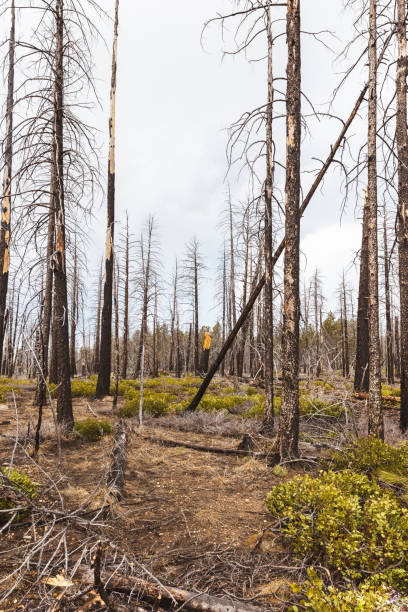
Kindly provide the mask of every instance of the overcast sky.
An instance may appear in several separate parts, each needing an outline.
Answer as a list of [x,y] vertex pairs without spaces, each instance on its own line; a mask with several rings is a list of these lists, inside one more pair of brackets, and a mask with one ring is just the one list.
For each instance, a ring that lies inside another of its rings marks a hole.
[[[218,13],[229,13],[234,4],[227,0],[182,0],[147,2],[121,0],[118,55],[116,168],[117,174],[116,216],[119,222],[129,212],[131,231],[138,235],[148,214],[154,213],[160,228],[164,278],[168,277],[175,257],[182,258],[185,244],[196,234],[202,246],[202,253],[208,268],[201,292],[201,324],[214,324],[218,312],[213,309],[216,263],[225,236],[218,226],[226,195],[226,127],[243,112],[263,104],[266,98],[265,63],[250,63],[243,57],[227,57],[222,61],[223,43],[219,27],[215,25],[207,30],[202,44],[200,38],[204,22]],[[336,290],[344,268],[348,268],[362,238],[353,203],[341,217],[342,189],[339,172],[330,172],[322,190],[315,196],[302,222],[302,280],[308,278],[317,266],[323,277],[327,308],[335,308]],[[327,103],[345,65],[334,62],[335,56],[308,34],[303,36],[302,73],[304,91],[320,111],[327,110]],[[324,37],[337,52],[352,34],[352,16],[344,12],[342,0],[303,0],[302,5],[302,30],[310,32],[330,29],[338,38]],[[103,108],[95,111],[94,120],[101,133],[103,151],[107,151],[107,131],[111,61],[112,23],[108,21],[102,27],[108,48],[100,44],[95,51],[95,71]],[[303,140],[302,170],[310,170],[319,164],[312,158],[325,159],[338,133],[340,122],[324,120],[309,124],[313,132]],[[335,111],[344,118],[348,116],[366,79],[363,66],[347,84],[336,101]],[[104,203],[97,206],[91,233],[93,245],[89,253],[89,264],[93,270],[103,251],[106,211]],[[237,200],[244,197],[242,182],[238,185],[232,175],[230,179],[232,195]],[[286,63],[283,38],[275,59],[279,70]],[[114,0],[98,0],[107,12],[113,14]],[[364,139],[364,130],[357,127],[350,132],[356,133],[355,140]],[[314,176],[306,173],[302,179],[304,188],[309,186]],[[285,9],[276,8],[273,16],[285,18]],[[284,139],[281,131],[278,144],[284,153]],[[350,285],[355,281],[355,272],[349,271]],[[311,111],[304,99],[303,106],[306,113]]]

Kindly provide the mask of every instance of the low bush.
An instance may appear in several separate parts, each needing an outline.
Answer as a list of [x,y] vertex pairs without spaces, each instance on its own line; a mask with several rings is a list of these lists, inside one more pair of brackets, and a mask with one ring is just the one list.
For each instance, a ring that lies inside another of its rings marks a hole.
[[[394,593],[385,585],[374,586],[367,583],[362,583],[359,587],[345,590],[341,590],[331,585],[326,587],[313,568],[308,569],[308,579],[304,585],[292,585],[294,593],[299,594],[305,598],[300,601],[301,609],[311,610],[315,612],[337,611],[348,612],[370,612],[382,610],[392,612],[399,612],[402,608],[403,602],[400,597],[398,602]],[[299,608],[296,606],[292,606],[289,612],[297,612]]]
[[328,403],[321,399],[308,396],[309,395],[301,395],[299,399],[299,404],[300,414],[306,416],[310,416],[314,415],[317,416],[338,418],[344,414],[344,407],[340,404],[333,403]]
[[[20,493],[30,500],[34,499],[36,495],[37,489],[36,485],[23,473],[15,469],[11,469],[9,474],[7,468],[2,467],[1,470],[5,477],[5,487],[4,485],[0,487],[0,510],[11,510],[19,506],[18,498],[13,499],[13,489],[17,494]],[[7,512],[0,512],[0,524],[5,524],[10,520],[11,514]],[[16,516],[16,520],[27,515],[27,511],[21,511]],[[3,478],[0,474],[0,485]]]
[[371,581],[377,577],[381,583],[394,587],[400,591],[408,587],[408,577],[405,572],[408,568],[408,509],[401,508],[395,495],[383,489],[366,475],[345,470],[339,473],[323,471],[318,477],[298,476],[292,480],[275,486],[266,499],[266,506],[273,516],[281,521],[281,532],[289,542],[296,556],[336,570],[345,578],[360,582],[369,576]]
[[408,476],[408,443],[406,442],[397,447],[393,447],[387,444],[376,437],[373,436],[365,438],[360,438],[347,445],[344,450],[333,453],[331,460],[332,467],[337,470],[348,469],[361,473],[371,475],[376,475],[379,470],[396,474],[402,476]]
[[[173,406],[176,406],[177,396],[173,394],[165,393],[159,393],[148,391],[143,395],[143,412],[155,416],[159,416],[167,413],[171,410]],[[125,402],[124,406],[118,411],[119,416],[126,418],[131,418],[137,416],[139,412],[140,396],[140,391],[135,391]]]
[[400,397],[401,393],[401,392],[400,388],[396,387],[395,388],[390,386],[386,384],[382,384],[382,395],[385,397]]
[[99,421],[95,419],[89,418],[85,420],[75,423],[74,430],[82,437],[88,441],[96,441],[105,435],[112,433],[112,427],[110,423],[106,421]]
[[90,397],[95,396],[96,390],[96,382],[85,380],[73,380],[71,383],[71,392],[73,398],[80,397]]

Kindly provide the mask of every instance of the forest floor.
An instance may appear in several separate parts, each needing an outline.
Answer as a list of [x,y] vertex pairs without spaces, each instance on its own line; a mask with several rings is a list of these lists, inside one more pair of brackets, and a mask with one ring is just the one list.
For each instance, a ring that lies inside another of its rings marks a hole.
[[[107,484],[114,435],[107,435],[96,441],[87,441],[77,434],[62,438],[60,465],[50,406],[45,407],[40,450],[37,460],[32,459],[33,436],[38,410],[33,403],[35,387],[26,383],[19,385],[13,396],[9,391],[0,407],[1,438],[0,465],[7,469],[10,465],[27,475],[38,486],[32,516],[21,516],[0,535],[0,594],[3,598],[0,609],[119,610],[138,610],[129,593],[110,593],[101,599],[102,593],[95,583],[95,555],[105,572],[120,572],[145,580],[258,605],[260,610],[286,610],[295,601],[290,584],[304,579],[306,567],[295,561],[265,506],[265,498],[273,486],[306,472],[316,474],[333,450],[341,447],[349,437],[364,431],[366,426],[365,401],[354,397],[349,384],[338,376],[302,383],[302,394],[312,399],[313,409],[305,410],[301,420],[301,461],[275,467],[268,448],[257,434],[259,418],[239,414],[211,411],[185,417],[176,413],[153,417],[148,415],[141,429],[136,418],[125,419],[127,430],[126,464],[123,497],[112,501]],[[74,419],[79,422],[90,417],[108,421],[115,427],[119,421],[118,411],[130,400],[120,396],[117,409],[112,410],[112,397],[100,402],[85,396],[74,398]],[[394,444],[401,440],[398,430],[398,407],[392,390],[387,390],[391,399],[386,410],[386,429],[388,442]],[[268,456],[213,453],[211,448],[235,451],[244,433],[253,433],[258,447]],[[248,384],[233,383],[234,394],[250,398],[263,393],[261,388],[248,392]],[[161,610],[160,603],[141,597],[143,610]],[[231,389],[221,395],[214,386],[215,397],[231,397]],[[231,385],[231,381],[219,381],[216,385]]]

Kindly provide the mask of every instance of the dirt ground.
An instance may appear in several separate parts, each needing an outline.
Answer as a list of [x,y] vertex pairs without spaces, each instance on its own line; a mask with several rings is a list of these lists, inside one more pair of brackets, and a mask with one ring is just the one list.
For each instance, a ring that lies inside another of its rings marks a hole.
[[[43,606],[51,592],[60,610],[112,609],[137,609],[119,594],[107,604],[90,591],[90,602],[85,598],[74,599],[69,587],[63,597],[59,589],[53,590],[46,580],[55,575],[73,576],[72,569],[78,563],[74,583],[81,588],[81,569],[91,569],[96,543],[104,542],[103,562],[105,569],[122,565],[127,571],[139,568],[144,577],[153,575],[165,584],[259,604],[260,610],[286,610],[291,599],[290,584],[299,577],[299,569],[278,537],[264,504],[265,497],[274,485],[299,473],[317,470],[316,449],[304,433],[302,440],[302,454],[311,457],[310,461],[287,466],[282,473],[268,466],[265,460],[242,456],[217,454],[185,448],[183,444],[234,449],[240,440],[229,435],[189,432],[161,425],[161,419],[149,419],[141,430],[133,419],[127,421],[127,457],[123,498],[107,506],[106,479],[110,464],[113,436],[106,436],[97,442],[87,442],[75,436],[62,439],[60,467],[50,408],[45,408],[42,442],[37,462],[30,457],[37,410],[33,403],[34,389],[27,386],[17,398],[0,406],[1,438],[0,463],[7,467],[11,461],[40,486],[36,500],[37,507],[54,508],[57,514],[50,514],[45,522],[30,526],[30,519],[9,528],[0,537],[0,595],[18,579],[19,587],[4,603],[6,609],[52,609]],[[75,419],[80,420],[93,415],[118,423],[108,397],[104,402],[80,399],[74,399]],[[41,555],[50,558],[56,546],[57,552],[41,578],[42,590],[38,593],[39,567],[46,565],[38,550],[32,554],[32,565],[23,561],[36,542],[42,541],[47,528],[53,533]],[[176,446],[163,446],[159,439],[171,440]],[[391,409],[386,418],[392,423],[395,416]],[[60,521],[60,532],[51,522]],[[157,605],[145,609],[161,610]]]

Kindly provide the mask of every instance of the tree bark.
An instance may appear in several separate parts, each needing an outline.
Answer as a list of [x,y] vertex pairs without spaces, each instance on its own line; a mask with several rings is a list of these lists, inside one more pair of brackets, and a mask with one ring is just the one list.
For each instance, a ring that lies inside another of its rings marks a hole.
[[400,428],[404,433],[408,428],[408,143],[407,120],[407,45],[406,22],[406,3],[402,0],[397,0],[398,14],[397,31],[398,43],[398,57],[396,86],[397,92],[396,138],[398,153],[398,225],[397,229],[399,248],[399,273],[400,295],[400,366],[401,388],[400,421]]
[[53,156],[55,167],[55,193],[54,197],[56,217],[55,227],[56,231],[56,249],[54,274],[55,296],[55,312],[57,328],[57,357],[58,379],[57,415],[59,423],[67,430],[72,430],[74,422],[72,407],[70,359],[69,350],[69,333],[66,264],[65,227],[64,184],[64,140],[63,135],[64,113],[64,69],[63,65],[64,43],[64,11],[63,0],[56,0],[56,42],[55,65],[54,102],[54,125]]
[[273,41],[269,6],[265,11],[266,21],[268,52],[268,101],[266,115],[266,175],[264,199],[265,203],[265,229],[264,233],[265,265],[264,314],[264,355],[265,391],[265,408],[261,431],[265,436],[272,436],[274,431],[274,357],[273,352],[274,348],[273,339],[274,324],[273,313],[273,280],[272,211],[272,200],[274,169],[273,150],[273,136],[272,132],[274,91],[273,78]]
[[102,287],[102,279],[103,277],[101,268],[99,275],[98,284],[98,297],[96,319],[95,332],[94,355],[94,372],[97,373],[99,372],[100,346],[100,335],[101,313],[101,309]]
[[396,377],[400,379],[400,371],[401,373],[400,364],[400,349],[399,326],[399,320],[397,316],[395,316],[394,335],[395,337],[394,342],[395,352],[394,350],[395,358],[395,369]]
[[387,366],[387,379],[389,384],[394,384],[394,367],[393,344],[393,336],[392,325],[391,308],[390,279],[388,246],[387,227],[387,220],[386,207],[384,204],[384,234],[383,238],[384,256],[384,270],[385,290],[386,312],[386,344]]
[[140,334],[138,354],[136,368],[136,376],[140,373],[142,354],[147,338],[148,328],[147,323],[149,299],[149,288],[151,273],[151,255],[153,231],[153,218],[149,218],[147,231],[148,235],[147,253],[146,264],[144,267],[143,288],[143,295],[142,314]]
[[362,231],[362,242],[360,258],[360,267],[359,288],[357,322],[356,347],[356,357],[354,383],[354,392],[368,392],[369,388],[369,335],[368,312],[369,278],[368,265],[368,216],[367,193],[366,191],[364,207]]
[[348,324],[347,300],[346,291],[346,286],[344,277],[343,273],[343,281],[342,285],[343,293],[343,305],[344,327],[344,363],[345,377],[348,378],[350,373],[349,343]]
[[11,7],[11,21],[8,56],[8,83],[6,107],[5,147],[4,162],[3,190],[0,234],[0,363],[2,363],[4,335],[4,327],[6,308],[8,285],[9,273],[11,218],[11,192],[12,172],[13,150],[13,117],[14,95],[14,74],[15,52],[15,2],[12,0]]
[[115,203],[115,133],[116,115],[115,111],[116,99],[117,64],[118,24],[119,0],[115,0],[115,9],[111,86],[110,98],[111,106],[111,114],[109,124],[109,150],[108,173],[106,253],[105,262],[105,272],[100,347],[99,371],[96,390],[96,396],[100,398],[109,393],[110,385],[112,338],[112,310],[114,243]]
[[284,277],[284,306],[282,360],[282,404],[280,420],[280,453],[281,459],[298,456],[299,415],[299,328],[300,309],[299,288],[299,256],[300,222],[299,208],[300,194],[300,153],[301,131],[301,60],[300,21],[300,0],[288,0],[287,29],[288,56],[286,101],[287,111],[286,169],[285,246]]
[[70,361],[71,377],[76,376],[76,330],[78,318],[78,283],[77,260],[77,251],[76,238],[75,236],[74,255],[74,262],[73,275],[72,288],[71,311],[71,326],[70,349]]
[[128,355],[129,333],[129,230],[128,215],[126,215],[126,234],[125,257],[125,276],[124,299],[123,337],[123,342],[121,360],[121,379],[127,379]]
[[382,439],[384,438],[384,428],[382,408],[380,347],[379,326],[378,266],[377,189],[377,165],[376,142],[377,118],[377,0],[370,0],[369,27],[369,84],[368,107],[368,175],[367,195],[368,217],[368,253],[369,275],[369,365],[370,375],[368,413],[368,433]]

